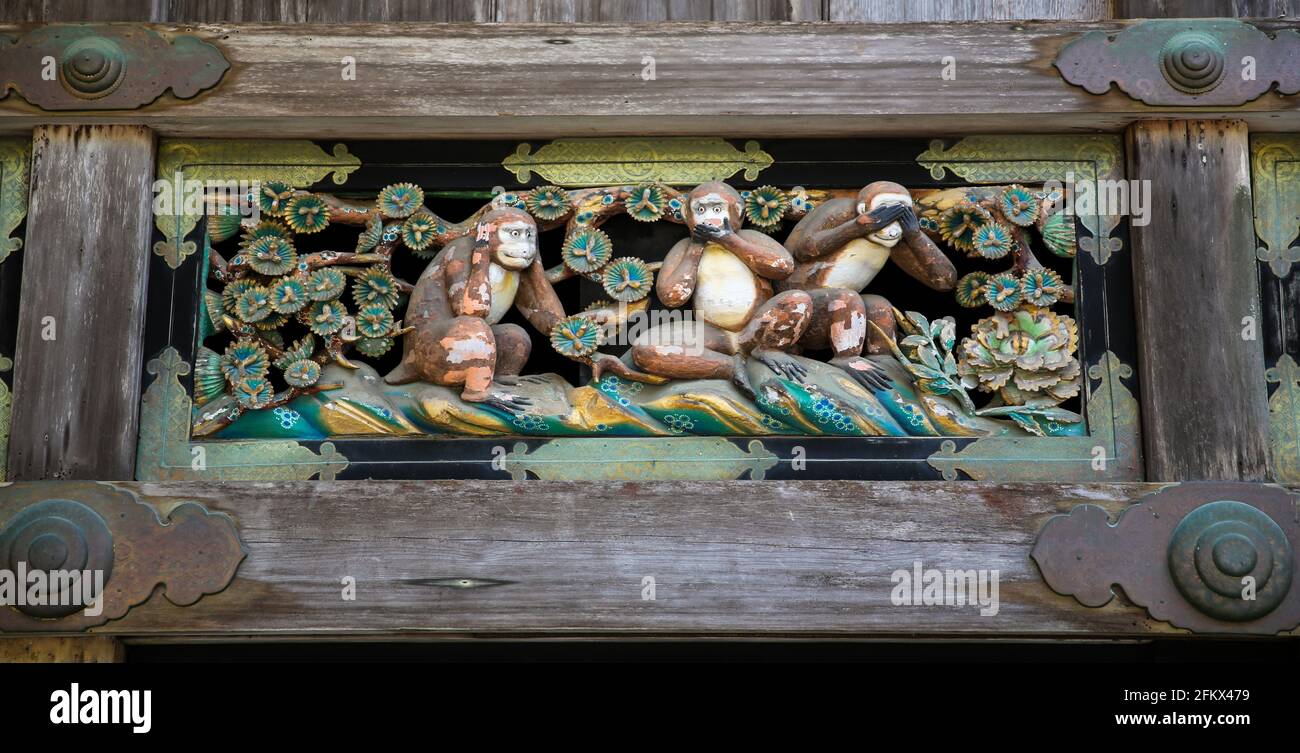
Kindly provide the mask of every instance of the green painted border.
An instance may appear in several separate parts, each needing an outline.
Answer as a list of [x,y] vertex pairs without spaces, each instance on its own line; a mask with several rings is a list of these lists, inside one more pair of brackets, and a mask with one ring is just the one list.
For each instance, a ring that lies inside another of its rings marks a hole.
[[[11,236],[26,216],[29,204],[31,139],[23,137],[0,138],[0,264],[23,246],[23,239]],[[0,481],[7,480],[7,458],[11,424],[12,396],[8,387],[0,380]],[[11,357],[0,352],[0,371],[8,372],[14,366]]]
[[[1300,236],[1300,134],[1269,134],[1250,135],[1252,195],[1255,233],[1261,244],[1256,251],[1256,257],[1279,281],[1291,274],[1293,265],[1300,261],[1300,247],[1291,246]],[[1277,385],[1268,401],[1270,417],[1270,441],[1274,478],[1279,483],[1300,483],[1300,373],[1295,354],[1284,353],[1265,372],[1265,382]]]
[[1259,261],[1268,265],[1273,274],[1279,278],[1287,278],[1293,264],[1300,262],[1300,247],[1290,247],[1300,234],[1300,134],[1252,134],[1250,138],[1252,189],[1255,232],[1263,244],[1257,248],[1256,255]]

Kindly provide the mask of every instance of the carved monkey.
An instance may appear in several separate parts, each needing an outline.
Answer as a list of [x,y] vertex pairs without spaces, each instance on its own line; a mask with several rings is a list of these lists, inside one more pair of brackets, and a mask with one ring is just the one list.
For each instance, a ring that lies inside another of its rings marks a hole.
[[[889,382],[870,362],[862,357],[864,342],[870,355],[887,354],[896,330],[893,305],[881,295],[861,293],[891,259],[910,276],[936,291],[953,290],[957,271],[945,254],[921,231],[908,190],[895,182],[878,181],[864,187],[855,198],[836,198],[817,206],[796,225],[784,244],[798,262],[794,272],[777,285],[783,290],[805,290],[813,300],[812,317],[798,345],[813,349],[830,348],[835,353],[830,361],[865,386],[875,389],[887,387]],[[869,330],[868,322],[875,323],[884,334]]]
[[513,304],[537,330],[547,334],[565,315],[563,307],[546,275],[538,252],[536,223],[527,212],[512,207],[490,211],[478,221],[475,236],[463,236],[446,245],[422,273],[410,296],[405,322],[414,329],[405,336],[402,363],[383,379],[390,384],[402,384],[420,380],[446,386],[464,386],[461,396],[465,401],[489,404],[515,414],[530,405],[529,399],[498,390],[495,385],[514,385],[531,352],[531,337],[520,325],[499,322]]
[[740,195],[727,184],[718,181],[701,184],[688,194],[684,215],[691,236],[678,242],[668,253],[655,285],[662,304],[675,309],[692,303],[696,321],[655,326],[635,339],[630,352],[633,362],[644,371],[661,376],[686,379],[727,378],[752,399],[755,395],[745,368],[745,356],[752,356],[780,376],[801,382],[807,371],[784,352],[798,341],[808,323],[813,299],[804,291],[792,290],[774,295],[770,280],[785,279],[796,268],[792,256],[782,245],[761,232],[741,228],[743,213]]

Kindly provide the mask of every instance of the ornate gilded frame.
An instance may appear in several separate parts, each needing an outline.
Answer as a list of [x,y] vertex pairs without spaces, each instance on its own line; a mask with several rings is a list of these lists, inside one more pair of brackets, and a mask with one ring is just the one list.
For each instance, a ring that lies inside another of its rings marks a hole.
[[1275,480],[1281,483],[1300,483],[1300,364],[1300,317],[1295,313],[1300,306],[1300,276],[1295,273],[1300,257],[1300,246],[1294,245],[1300,236],[1300,134],[1252,134],[1250,140],[1255,234],[1261,242],[1255,253],[1259,265],[1262,324],[1266,368],[1264,379],[1269,386],[1270,440]]
[[[910,442],[908,462],[915,478],[1081,481],[1141,479],[1137,400],[1132,393],[1131,342],[1117,354],[1109,346],[1112,330],[1132,332],[1130,285],[1122,218],[1108,214],[1079,218],[1080,299],[1092,296],[1104,314],[1100,321],[1082,322],[1086,380],[1085,411],[1091,435],[1079,437],[992,439],[872,439],[885,455]],[[699,437],[635,438],[501,438],[408,440],[413,443],[436,442],[439,452],[397,450],[389,469],[411,462],[451,464],[455,475],[484,478],[609,480],[712,479],[798,477],[801,459],[817,455],[817,440],[855,441],[839,438],[771,437]],[[349,477],[362,472],[346,447],[384,441],[191,440],[189,430],[191,403],[187,386],[192,330],[173,329],[148,360],[137,469],[138,479],[288,479]],[[774,161],[756,141],[731,143],[722,139],[557,139],[538,148],[520,143],[500,164],[520,183],[535,179],[560,185],[616,184],[649,179],[683,185],[739,174],[752,181]],[[937,180],[949,171],[971,184],[1056,181],[1123,178],[1122,144],[1118,136],[974,136],[947,145],[937,141],[914,159]],[[158,167],[160,179],[278,180],[304,187],[329,177],[340,186],[361,164],[345,145],[322,145],[307,141],[162,141]],[[162,316],[166,303],[198,290],[200,243],[188,238],[201,217],[178,213],[158,219],[155,268],[171,271],[151,284],[149,317]],[[810,477],[841,477],[842,460],[833,457]],[[871,458],[853,457],[866,477],[872,477]]]

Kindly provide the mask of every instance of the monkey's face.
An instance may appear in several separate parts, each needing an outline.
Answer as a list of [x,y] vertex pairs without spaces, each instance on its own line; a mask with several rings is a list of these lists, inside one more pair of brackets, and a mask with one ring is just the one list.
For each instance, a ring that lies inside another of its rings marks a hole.
[[690,203],[690,228],[693,230],[698,227],[721,230],[731,230],[729,205],[725,197],[717,193],[708,193],[703,195],[692,197]]
[[519,220],[514,220],[501,224],[498,228],[493,259],[499,266],[513,270],[521,270],[530,266],[537,257],[536,228],[534,224]]
[[[858,214],[867,214],[881,207],[896,205],[912,206],[912,200],[910,194],[905,192],[872,192],[869,197],[860,195],[857,207]],[[897,222],[893,222],[867,237],[877,244],[887,247],[892,247],[900,240],[903,234],[902,226]]]

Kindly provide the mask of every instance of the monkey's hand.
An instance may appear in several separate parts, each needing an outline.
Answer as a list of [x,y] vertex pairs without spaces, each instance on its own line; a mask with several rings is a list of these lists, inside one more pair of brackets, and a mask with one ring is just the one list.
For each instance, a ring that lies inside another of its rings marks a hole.
[[890,377],[881,369],[869,360],[860,356],[852,356],[841,358],[832,358],[829,363],[841,369],[856,382],[870,392],[886,391],[893,389],[894,385]]
[[716,241],[728,235],[732,234],[732,230],[726,222],[720,226],[716,226],[702,223],[695,225],[692,231],[692,238],[697,241],[704,242]]
[[802,385],[808,372],[798,361],[791,356],[781,351],[767,348],[757,348],[749,354],[779,376]]
[[866,214],[859,215],[855,221],[867,228],[869,232],[874,232],[896,221],[900,221],[903,215],[909,208],[903,204],[888,204],[870,211]]
[[489,243],[497,228],[496,223],[481,223],[477,226],[476,243],[481,244]]
[[905,210],[899,218],[898,221],[905,235],[911,235],[919,231],[920,227],[919,220],[912,206],[902,205]]
[[604,373],[610,373],[629,380],[649,384],[663,384],[669,381],[667,377],[637,371],[629,366],[617,357],[606,353],[594,353],[589,360],[593,380],[599,381]]

